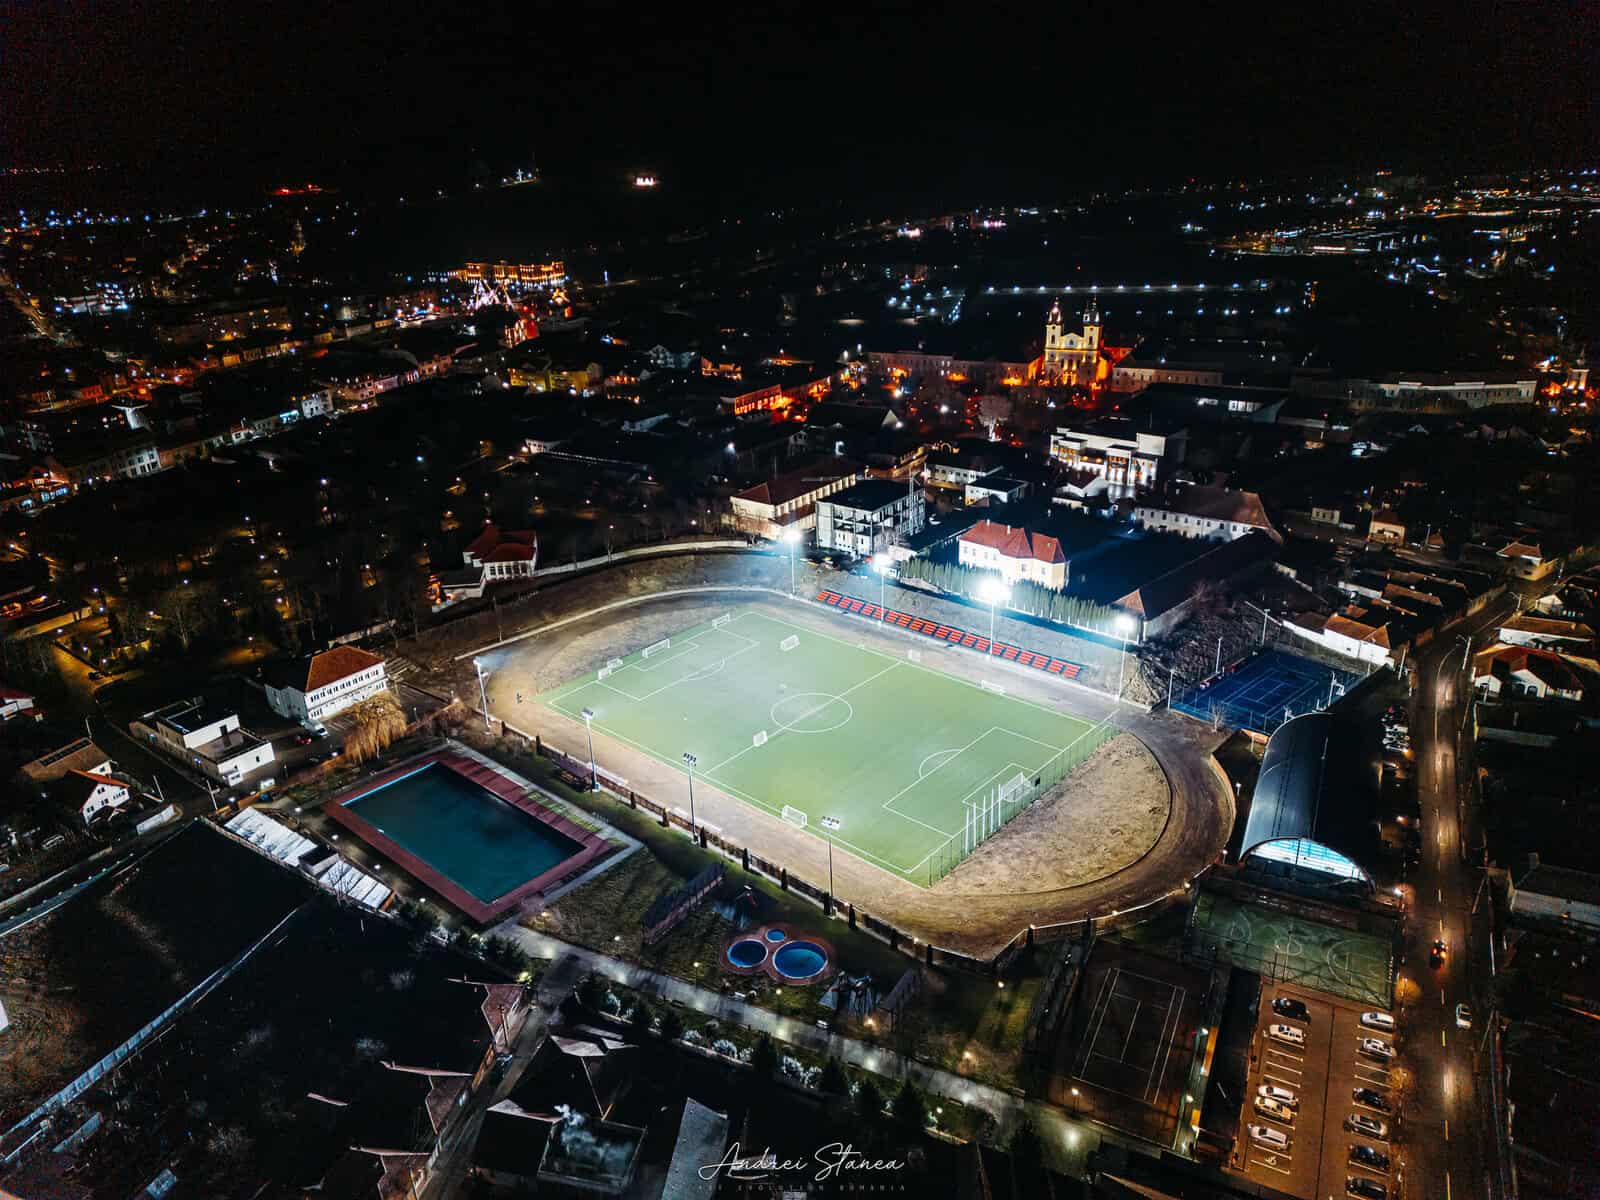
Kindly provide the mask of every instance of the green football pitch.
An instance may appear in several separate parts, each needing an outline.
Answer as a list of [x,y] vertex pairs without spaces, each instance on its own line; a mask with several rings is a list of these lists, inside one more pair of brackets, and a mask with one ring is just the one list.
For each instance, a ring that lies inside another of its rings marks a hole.
[[908,653],[893,655],[748,611],[695,627],[539,697],[540,702],[575,720],[590,709],[594,730],[683,771],[685,752],[694,755],[696,780],[799,825],[865,860],[922,886],[937,881],[980,842],[1085,758],[1115,731],[917,664]]

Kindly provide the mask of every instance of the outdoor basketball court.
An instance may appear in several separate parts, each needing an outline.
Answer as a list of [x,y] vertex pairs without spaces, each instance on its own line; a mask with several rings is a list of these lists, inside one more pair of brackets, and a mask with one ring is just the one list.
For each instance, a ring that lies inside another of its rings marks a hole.
[[1391,1003],[1393,974],[1391,945],[1381,936],[1310,920],[1290,913],[1242,902],[1216,893],[1201,891],[1191,912],[1188,945],[1191,956],[1220,959],[1278,980],[1288,980],[1320,992],[1387,1009]]
[[1056,1057],[1051,1090],[1052,1100],[1163,1142],[1171,1138],[1197,1047],[1198,1023],[1207,976],[1115,943],[1103,941],[1097,943],[1074,1003],[1074,1011]]
[[1225,726],[1267,733],[1289,718],[1324,709],[1362,678],[1277,649],[1265,649],[1207,685],[1186,689],[1172,697],[1172,709],[1204,721],[1219,720]]
[[570,719],[591,723],[605,767],[605,737],[634,748],[719,789],[916,884],[931,885],[1117,731],[1008,694],[1007,672],[972,681],[922,667],[918,649],[893,654],[748,610],[731,613],[608,663],[599,670],[537,698]]

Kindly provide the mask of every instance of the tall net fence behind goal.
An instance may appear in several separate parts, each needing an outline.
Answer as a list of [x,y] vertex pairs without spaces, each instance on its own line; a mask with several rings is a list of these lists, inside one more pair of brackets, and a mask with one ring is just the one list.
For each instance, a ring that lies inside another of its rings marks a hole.
[[1121,731],[1107,721],[1102,721],[1078,737],[1073,743],[1059,751],[1033,772],[1004,776],[964,802],[963,828],[930,855],[925,865],[926,885],[930,886],[947,875],[991,837]]

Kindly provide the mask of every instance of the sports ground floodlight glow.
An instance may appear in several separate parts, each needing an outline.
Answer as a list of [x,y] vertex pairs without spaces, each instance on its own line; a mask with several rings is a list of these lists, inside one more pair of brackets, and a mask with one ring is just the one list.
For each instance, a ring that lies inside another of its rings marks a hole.
[[986,604],[1000,604],[1009,599],[1011,590],[1003,581],[997,578],[991,578],[983,581],[980,585],[980,597]]

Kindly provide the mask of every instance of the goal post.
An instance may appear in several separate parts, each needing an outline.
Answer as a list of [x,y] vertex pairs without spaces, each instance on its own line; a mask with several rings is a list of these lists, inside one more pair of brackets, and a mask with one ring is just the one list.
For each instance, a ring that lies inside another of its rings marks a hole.
[[787,652],[796,649],[799,645],[799,640],[798,635],[792,635],[782,640],[780,644],[780,651]]
[[733,616],[729,613],[726,613],[713,619],[711,623],[712,628],[717,629],[723,628],[731,622]]
[[1001,783],[999,790],[999,799],[1001,803],[1006,805],[1015,804],[1026,798],[1028,793],[1028,780],[1026,774],[1020,773]]
[[806,828],[808,824],[808,816],[804,811],[785,804],[782,810],[782,820],[801,828]]
[[666,638],[644,648],[641,657],[647,659],[660,652],[669,648],[671,644],[671,638]]

